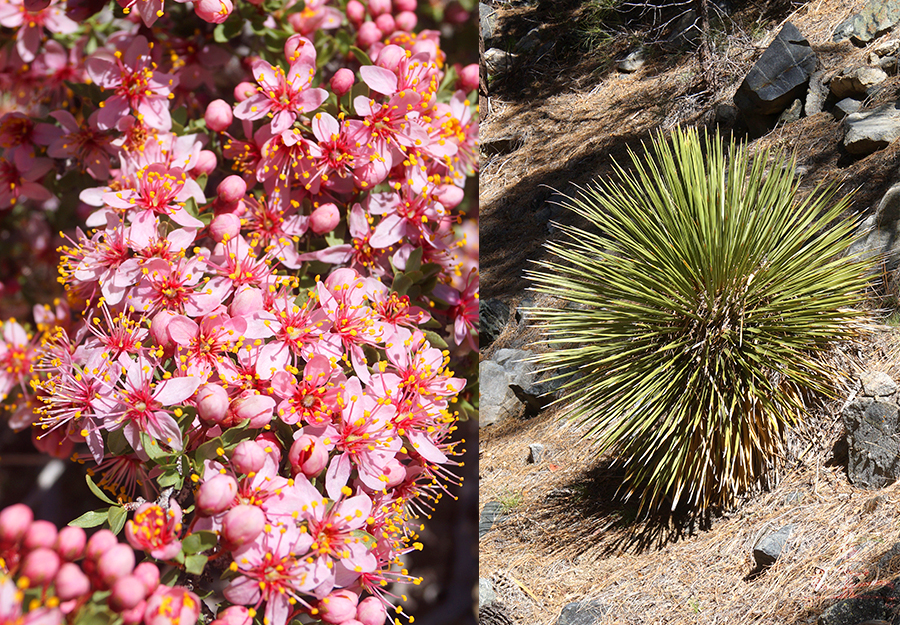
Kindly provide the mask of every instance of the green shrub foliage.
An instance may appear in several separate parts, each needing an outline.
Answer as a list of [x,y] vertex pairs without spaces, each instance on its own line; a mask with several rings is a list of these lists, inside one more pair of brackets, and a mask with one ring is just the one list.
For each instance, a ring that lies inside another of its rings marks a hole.
[[563,413],[582,426],[586,436],[625,467],[624,496],[638,498],[644,512],[685,503],[697,511],[730,506],[770,470],[782,450],[785,430],[802,418],[809,398],[835,392],[840,375],[824,357],[835,341],[859,338],[869,319],[861,306],[872,272],[871,261],[848,253],[856,223],[844,217],[847,199],[835,202],[833,190],[820,188],[799,200],[793,160],[765,151],[751,156],[745,146],[689,130],[676,130],[668,140],[658,135],[643,157],[631,153],[634,168],[630,172],[616,165],[614,180],[601,180],[566,204],[595,228],[561,226],[564,240],[547,244],[552,257],[528,273],[536,291],[562,299],[566,307],[533,311],[552,350],[537,357],[549,370],[578,370],[564,387]]

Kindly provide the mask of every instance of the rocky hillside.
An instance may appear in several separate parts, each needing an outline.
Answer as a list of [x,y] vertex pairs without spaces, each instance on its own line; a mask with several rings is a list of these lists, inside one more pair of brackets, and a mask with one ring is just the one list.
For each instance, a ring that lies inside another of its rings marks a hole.
[[[701,126],[746,139],[753,149],[775,147],[796,153],[802,195],[821,184],[839,185],[842,193],[853,193],[849,210],[861,221],[862,247],[885,254],[884,277],[872,305],[891,311],[898,303],[900,208],[900,2],[853,0],[722,2],[633,2],[513,0],[482,3],[481,16],[490,80],[482,105],[481,228],[482,322],[480,451],[482,620],[487,623],[753,623],[854,625],[871,618],[900,624],[900,508],[897,383],[900,378],[900,335],[891,316],[869,344],[837,355],[848,376],[845,400],[831,403],[789,435],[787,458],[770,485],[724,515],[696,520],[635,521],[634,509],[614,499],[620,472],[556,420],[555,386],[521,359],[541,347],[539,332],[529,325],[527,306],[553,303],[531,298],[522,271],[544,255],[543,244],[557,234],[555,222],[576,223],[557,203],[595,178],[611,175],[613,161],[627,165],[628,150],[677,125]],[[867,413],[887,415],[874,430]],[[888,451],[873,461],[872,444]],[[627,4],[632,12],[613,11],[607,7]]]

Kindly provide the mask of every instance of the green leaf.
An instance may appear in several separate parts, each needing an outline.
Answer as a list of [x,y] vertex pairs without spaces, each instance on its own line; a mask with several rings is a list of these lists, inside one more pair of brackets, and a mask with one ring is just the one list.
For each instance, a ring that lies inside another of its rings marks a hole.
[[127,517],[127,513],[124,507],[118,506],[111,506],[108,510],[108,518],[110,529],[114,534],[118,535],[125,525]]
[[188,574],[195,575],[201,575],[203,572],[206,564],[208,560],[207,556],[197,554],[195,555],[189,555],[185,557],[184,566],[185,564],[185,570]]
[[170,454],[161,448],[157,441],[153,439],[143,432],[140,432],[140,438],[144,451],[151,460],[158,460],[167,458]]
[[114,501],[103,492],[100,487],[95,484],[92,479],[90,475],[85,475],[85,477],[89,490],[99,499],[105,503],[112,505],[119,505]]
[[432,346],[441,349],[446,349],[449,347],[445,340],[441,336],[434,332],[430,330],[422,330],[426,338]]
[[182,488],[184,480],[183,475],[179,474],[176,465],[172,464],[173,465],[163,465],[164,472],[155,479],[160,488],[165,488],[172,487],[179,491]]
[[85,529],[100,526],[108,520],[108,509],[103,510],[89,511],[80,516],[69,523],[70,526],[85,528]]
[[350,51],[361,65],[373,65],[372,61],[367,54],[357,47],[352,45],[349,47]]
[[193,533],[187,536],[182,542],[183,550],[188,554],[195,554],[215,548],[218,544],[218,540],[216,534],[210,531],[202,530]]
[[401,295],[406,295],[413,282],[406,273],[401,273],[394,276],[392,283],[391,290]]

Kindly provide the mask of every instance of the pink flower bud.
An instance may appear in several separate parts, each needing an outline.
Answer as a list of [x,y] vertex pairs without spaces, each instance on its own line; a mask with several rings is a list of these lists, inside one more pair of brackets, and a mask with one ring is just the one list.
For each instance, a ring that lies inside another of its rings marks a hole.
[[140,579],[144,585],[145,589],[145,596],[151,595],[159,585],[160,581],[160,575],[158,567],[154,564],[150,562],[142,562],[135,567],[133,574],[136,578]]
[[57,574],[61,565],[61,561],[57,553],[50,548],[40,547],[29,552],[24,559],[19,572],[21,576],[27,578],[30,588],[45,586],[50,583]]
[[144,625],[187,625],[196,623],[200,612],[200,605],[199,598],[193,593],[182,587],[169,587],[162,584],[153,595],[147,600],[144,615]]
[[464,191],[463,189],[452,184],[442,185],[436,189],[435,195],[437,199],[445,208],[450,209],[459,205],[464,197]]
[[131,609],[125,611],[120,614],[124,625],[139,625],[143,621],[146,608],[146,601],[142,601],[138,605]]
[[223,180],[217,187],[217,194],[220,200],[226,203],[233,203],[243,198],[246,192],[247,188],[246,182],[239,176],[235,175],[230,175]]
[[378,66],[396,73],[401,61],[407,58],[405,49],[393,44],[385,45],[378,54],[375,63]]
[[111,609],[117,613],[132,609],[139,605],[146,597],[146,588],[142,580],[133,575],[127,575],[117,580],[113,585],[111,589],[111,593],[108,599],[108,604]]
[[225,474],[217,474],[200,484],[196,497],[196,504],[198,513],[204,516],[212,516],[223,512],[232,506],[238,491],[238,484],[232,476]]
[[248,505],[239,505],[226,512],[222,522],[222,535],[229,549],[234,549],[254,540],[262,531],[265,524],[265,515],[259,507]]
[[39,548],[54,548],[57,538],[58,533],[54,524],[45,520],[38,520],[33,522],[26,531],[22,541],[24,550],[28,551]]
[[365,22],[360,27],[357,36],[357,42],[360,48],[364,50],[368,48],[373,44],[379,41],[384,35],[374,22]]
[[103,555],[114,546],[119,543],[116,537],[109,529],[101,529],[91,536],[87,543],[86,550],[86,558],[96,562]]
[[100,578],[107,588],[111,587],[117,580],[127,575],[132,574],[135,566],[135,557],[133,549],[125,544],[117,543],[100,556],[97,562],[97,572]]
[[169,310],[161,310],[151,319],[150,326],[150,331],[157,344],[164,349],[175,347],[168,332],[168,326],[170,321],[178,315],[174,312]]
[[240,82],[234,89],[233,94],[236,101],[241,102],[257,93],[257,85],[249,82]]
[[355,75],[352,70],[345,68],[339,68],[332,78],[330,84],[331,90],[336,93],[339,97],[345,95],[352,87],[355,81]]
[[312,212],[309,224],[311,229],[317,234],[322,235],[332,231],[340,222],[340,213],[336,205],[332,203],[327,203],[321,205]]
[[411,52],[414,55],[421,53],[426,53],[428,60],[432,61],[437,58],[438,50],[437,46],[434,41],[424,39],[420,39],[414,44]]
[[255,440],[260,445],[261,445],[264,451],[271,456],[275,466],[280,465],[281,461],[281,445],[274,433],[274,432],[269,431],[260,433]]
[[407,471],[403,464],[399,462],[396,458],[391,458],[385,466],[383,472],[387,480],[385,483],[385,488],[393,488],[404,481],[407,476]]
[[71,562],[67,562],[62,564],[57,573],[54,581],[55,591],[58,598],[64,602],[81,597],[89,593],[91,589],[90,580],[78,565]]
[[5,544],[11,545],[16,543],[22,539],[33,520],[33,514],[30,508],[24,504],[19,503],[5,508],[0,514],[0,541]]
[[261,290],[247,285],[241,285],[233,296],[229,311],[232,317],[242,316],[246,316],[262,310],[264,305],[264,298]]
[[364,625],[384,625],[386,617],[386,610],[383,602],[374,596],[370,596],[360,602],[357,608],[357,612],[356,619]]
[[58,554],[66,561],[73,561],[82,557],[87,540],[86,532],[81,527],[67,526],[59,531],[55,547]]
[[267,455],[262,446],[258,442],[247,440],[238,444],[233,451],[231,459],[231,465],[237,472],[248,475],[259,471],[264,466]]
[[392,9],[391,0],[369,0],[368,5],[368,13],[374,18],[385,13],[390,13]]
[[208,104],[204,117],[206,122],[207,128],[215,132],[224,132],[231,124],[233,120],[233,113],[232,108],[228,103],[221,99],[217,99]]
[[241,225],[241,221],[239,216],[233,213],[221,213],[214,218],[209,227],[210,236],[217,242],[221,242],[227,238],[231,239],[235,237],[240,233]]
[[463,67],[458,73],[459,77],[459,87],[467,93],[478,88],[479,84],[479,64],[475,63]]
[[397,27],[393,16],[389,13],[385,13],[378,16],[375,20],[376,25],[383,33],[388,34],[393,33]]
[[451,24],[464,24],[469,20],[470,14],[457,0],[453,0],[446,7],[444,11],[444,20]]
[[358,595],[347,590],[336,590],[325,597],[316,605],[320,613],[316,616],[325,622],[337,625],[355,617],[357,610]]
[[366,10],[364,5],[357,0],[349,0],[345,9],[349,21],[357,28],[361,25],[365,17]]
[[238,605],[234,605],[226,608],[218,613],[215,622],[218,625],[251,625],[252,621],[247,607]]
[[271,421],[276,403],[274,398],[256,393],[248,390],[242,392],[240,396],[232,401],[224,421],[219,424],[225,427],[231,427],[247,419],[251,420],[246,427],[253,428],[261,428]]
[[396,29],[408,32],[412,32],[416,27],[418,19],[415,13],[408,11],[404,11],[397,14],[395,18]]
[[194,9],[197,16],[209,23],[219,24],[224,22],[234,10],[231,0],[198,0],[194,2]]
[[201,150],[198,155],[193,168],[188,172],[195,178],[201,175],[209,175],[217,167],[217,159],[215,153],[209,150]]
[[396,12],[414,12],[417,7],[417,0],[393,0],[393,7]]
[[292,445],[288,455],[294,476],[301,473],[308,478],[317,477],[324,469],[328,462],[328,452],[320,439],[304,434],[297,438]]
[[212,424],[219,423],[224,417],[227,411],[230,402],[227,391],[221,385],[209,383],[199,387],[195,395],[197,413],[201,420],[208,424]]

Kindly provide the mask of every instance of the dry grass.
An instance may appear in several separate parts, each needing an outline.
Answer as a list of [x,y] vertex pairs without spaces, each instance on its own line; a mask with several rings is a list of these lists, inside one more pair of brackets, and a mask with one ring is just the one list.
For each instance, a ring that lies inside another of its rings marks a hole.
[[[504,425],[480,430],[480,501],[503,500],[514,508],[484,536],[480,545],[480,576],[493,579],[500,600],[512,607],[517,623],[553,624],[565,604],[593,597],[613,608],[597,623],[759,623],[789,625],[813,622],[821,611],[841,598],[859,595],[900,572],[900,561],[878,568],[879,559],[900,539],[900,484],[874,493],[851,486],[840,463],[841,401],[825,405],[789,437],[782,470],[767,490],[751,494],[736,510],[718,518],[635,522],[634,508],[613,498],[620,477],[608,458],[600,460],[574,429],[560,423],[557,407],[531,420],[513,419]],[[546,57],[537,64],[516,66],[511,83],[502,84],[483,106],[482,139],[518,133],[522,146],[510,153],[481,159],[481,269],[483,297],[503,297],[517,304],[526,285],[521,276],[529,260],[541,258],[543,242],[552,235],[534,215],[556,189],[567,191],[611,172],[610,161],[626,162],[628,147],[635,148],[655,130],[682,124],[710,124],[717,105],[729,102],[746,71],[785,21],[792,20],[816,48],[822,67],[864,63],[869,50],[829,41],[835,26],[865,3],[861,0],[812,0],[766,24],[757,37],[743,30],[717,51],[716,82],[711,89],[698,86],[699,66],[693,55],[655,57],[635,75],[611,72],[611,59],[622,58],[631,44],[626,37],[614,41],[607,60]],[[842,185],[843,191],[855,190],[851,210],[858,215],[868,214],[898,177],[900,142],[863,159],[849,159],[838,147],[844,130],[830,115],[823,113],[783,126],[753,144],[795,150],[804,170],[802,193],[822,182]],[[900,380],[900,328],[885,325],[864,348],[834,354],[850,378],[843,397],[853,394],[854,378],[862,369],[882,370]],[[754,576],[751,549],[760,536],[787,523],[797,524],[781,558],[771,569]],[[554,4],[552,14],[531,8],[505,9],[507,18],[528,27],[533,23],[565,24],[578,2],[568,0]],[[512,323],[482,357],[502,347],[521,346],[540,338],[533,329],[523,332]],[[525,464],[530,442],[546,445],[548,458],[538,465]],[[892,77],[870,104],[897,98],[900,79]]]

